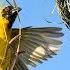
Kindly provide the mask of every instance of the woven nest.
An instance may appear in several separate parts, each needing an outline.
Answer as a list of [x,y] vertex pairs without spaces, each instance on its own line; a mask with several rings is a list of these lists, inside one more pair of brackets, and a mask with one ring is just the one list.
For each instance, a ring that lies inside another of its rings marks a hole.
[[70,0],[56,0],[57,4],[56,2],[58,10],[60,14],[60,15],[65,22],[70,26]]

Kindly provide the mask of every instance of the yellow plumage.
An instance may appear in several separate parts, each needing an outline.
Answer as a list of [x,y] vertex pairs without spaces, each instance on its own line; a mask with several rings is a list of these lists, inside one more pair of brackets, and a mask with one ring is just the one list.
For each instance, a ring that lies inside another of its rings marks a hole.
[[[10,64],[10,58],[12,58],[10,57],[12,55],[10,54],[11,53],[11,51],[7,51],[7,48],[8,48],[8,44],[11,38],[10,38],[10,32],[7,26],[9,22],[6,18],[2,17],[2,15],[0,15],[0,70],[6,70],[9,64]],[[0,13],[1,14],[1,12]],[[6,55],[7,55],[7,56]],[[6,56],[6,57],[5,56]],[[6,58],[7,57],[7,58]]]

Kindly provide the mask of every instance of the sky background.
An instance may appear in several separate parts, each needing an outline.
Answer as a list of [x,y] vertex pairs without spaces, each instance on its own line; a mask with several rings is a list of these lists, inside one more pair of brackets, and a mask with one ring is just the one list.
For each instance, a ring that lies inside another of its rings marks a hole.
[[[55,58],[50,59],[47,61],[46,61],[42,64],[41,64],[35,68],[30,67],[30,70],[70,70],[70,30],[68,30],[64,24],[62,22],[62,20],[61,20],[56,8],[55,9],[52,15],[53,8],[55,7],[55,4],[56,6],[55,0],[16,0],[18,7],[19,5],[22,9],[23,10],[19,13],[21,21],[21,26],[24,27],[32,26],[35,27],[46,27],[51,26],[49,27],[53,26],[60,27],[64,30],[61,31],[64,33],[64,37],[62,37],[63,44],[61,46],[61,50],[57,53],[59,54],[53,57]],[[19,22],[17,18],[13,26],[14,27],[19,27],[20,23],[19,25]],[[49,21],[53,23],[48,23],[45,21]],[[10,0],[11,2],[12,4],[12,0]],[[5,1],[4,3],[6,4]]]

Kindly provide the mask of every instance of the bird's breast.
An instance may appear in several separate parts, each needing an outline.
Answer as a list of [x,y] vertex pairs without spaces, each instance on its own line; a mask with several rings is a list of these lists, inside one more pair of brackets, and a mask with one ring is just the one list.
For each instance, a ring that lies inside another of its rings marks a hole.
[[7,27],[8,21],[7,20],[0,17],[0,59],[3,59],[6,51],[7,49],[8,43],[10,40],[10,32],[8,28]]

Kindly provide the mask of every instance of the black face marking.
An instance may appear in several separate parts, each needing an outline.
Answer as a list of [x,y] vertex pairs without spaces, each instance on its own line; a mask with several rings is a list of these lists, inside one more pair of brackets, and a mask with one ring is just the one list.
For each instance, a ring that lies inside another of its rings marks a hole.
[[[13,6],[8,6],[6,7],[2,10],[2,16],[8,20],[9,20],[8,28],[11,28],[12,27],[12,25],[14,22],[18,14],[18,12],[20,12],[21,11],[21,8],[18,7],[17,9],[14,9],[14,7]],[[17,11],[19,11],[17,12]]]
[[9,6],[5,7],[2,11],[2,16],[7,18],[8,16],[12,15],[12,11],[13,7],[12,6]]
[[7,13],[7,14],[12,13],[12,7],[10,6],[6,7],[5,8],[3,11]]

